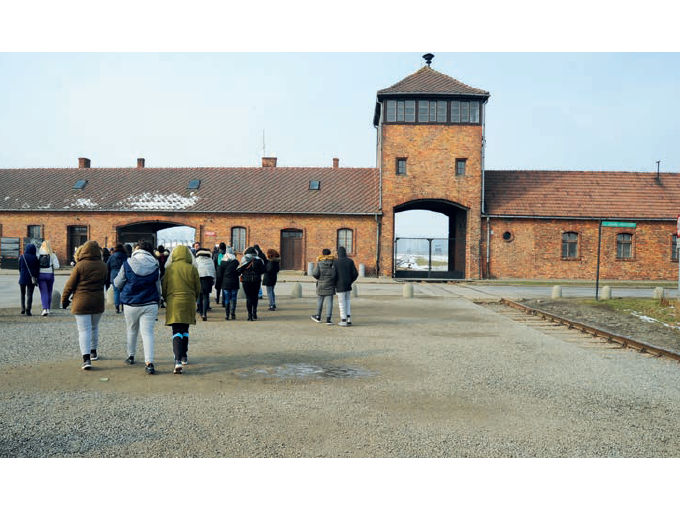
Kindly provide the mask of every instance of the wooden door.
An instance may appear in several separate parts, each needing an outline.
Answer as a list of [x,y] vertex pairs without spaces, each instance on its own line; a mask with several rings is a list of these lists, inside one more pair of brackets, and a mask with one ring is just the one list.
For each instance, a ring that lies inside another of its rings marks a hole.
[[300,230],[283,230],[281,233],[281,270],[303,270],[302,242],[303,232]]

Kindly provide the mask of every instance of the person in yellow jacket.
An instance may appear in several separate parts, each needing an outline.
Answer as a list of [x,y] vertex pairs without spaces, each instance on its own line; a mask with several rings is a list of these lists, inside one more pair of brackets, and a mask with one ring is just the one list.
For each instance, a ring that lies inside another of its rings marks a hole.
[[182,374],[183,366],[187,364],[187,357],[189,337],[189,325],[196,325],[196,316],[195,312],[196,304],[201,288],[198,270],[193,264],[193,257],[188,247],[184,245],[176,246],[171,255],[172,262],[166,266],[165,272],[162,282],[162,296],[166,304],[166,315],[165,324],[172,327],[173,337],[173,349],[175,361],[174,373]]

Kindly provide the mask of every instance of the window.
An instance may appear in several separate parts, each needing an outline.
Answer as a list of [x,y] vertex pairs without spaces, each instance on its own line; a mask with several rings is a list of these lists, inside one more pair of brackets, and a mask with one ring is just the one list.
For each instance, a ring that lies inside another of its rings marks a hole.
[[461,117],[460,122],[463,123],[467,123],[470,121],[469,114],[469,103],[467,102],[461,102]]
[[73,189],[83,190],[86,185],[88,181],[86,180],[79,180],[74,184]]
[[404,120],[404,103],[403,101],[399,101],[398,103],[397,101],[397,121],[399,122],[403,122]]
[[632,234],[617,234],[617,259],[632,259]]
[[429,116],[429,101],[418,101],[418,122],[428,122]]
[[459,123],[460,121],[460,102],[458,101],[452,101],[451,104],[451,122],[454,123]]
[[445,123],[447,119],[447,102],[445,101],[438,101],[437,104],[437,117],[436,121],[439,123]]
[[677,247],[678,249],[677,242],[677,234],[673,234],[672,237],[671,258],[672,261],[678,261],[678,256]]
[[246,233],[246,228],[242,227],[232,227],[231,243],[233,248],[235,252],[241,252],[245,251]]
[[431,101],[429,105],[429,110],[430,114],[429,119],[430,122],[436,122],[437,120],[437,102],[433,101]]
[[29,225],[27,229],[27,237],[33,239],[42,239],[41,225]]
[[567,232],[562,234],[562,259],[571,258],[578,258],[578,234],[574,232]]
[[514,240],[514,236],[512,232],[510,231],[505,231],[502,235],[502,239],[506,242],[511,242]]
[[394,122],[396,119],[396,101],[387,101],[386,104],[386,114],[387,122]]
[[465,175],[466,165],[466,159],[456,159],[456,162],[455,175]]
[[309,189],[312,190],[320,190],[320,181],[312,180],[314,181],[309,181]]
[[399,175],[406,175],[406,158],[397,158],[396,163],[396,174]]
[[195,190],[199,189],[201,181],[202,180],[196,179],[194,180],[190,180],[190,182],[188,184],[186,189],[189,190]]
[[348,254],[352,253],[353,243],[353,231],[350,229],[339,229],[338,231],[337,244],[337,248],[341,247],[341,246],[345,248]]
[[415,101],[411,100],[412,101],[405,101],[405,122],[415,122]]
[[479,102],[470,102],[470,123],[479,123],[480,121],[480,107]]

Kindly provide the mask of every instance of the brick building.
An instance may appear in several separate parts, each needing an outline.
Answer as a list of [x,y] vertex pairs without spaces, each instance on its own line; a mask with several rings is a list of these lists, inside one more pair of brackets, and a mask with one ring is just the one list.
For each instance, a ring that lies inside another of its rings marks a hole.
[[[430,67],[431,56],[421,69],[388,88],[378,90],[373,120],[377,131],[377,168],[343,168],[336,157],[328,168],[277,167],[277,158],[263,158],[261,168],[148,168],[143,158],[130,168],[94,168],[88,158],[81,158],[75,168],[0,169],[0,266],[13,268],[26,242],[48,238],[62,263],[67,263],[76,246],[91,238],[106,246],[147,238],[155,242],[156,231],[175,226],[195,227],[196,239],[206,246],[229,240],[238,252],[255,243],[281,251],[283,269],[303,270],[326,247],[345,246],[356,262],[365,266],[367,275],[446,279],[513,278],[595,278],[599,245],[601,278],[677,279],[676,218],[680,210],[680,174],[620,172],[506,171],[484,169],[484,117],[490,93],[467,85]],[[395,219],[400,212],[426,210],[445,215],[448,232],[440,238],[395,238]]]

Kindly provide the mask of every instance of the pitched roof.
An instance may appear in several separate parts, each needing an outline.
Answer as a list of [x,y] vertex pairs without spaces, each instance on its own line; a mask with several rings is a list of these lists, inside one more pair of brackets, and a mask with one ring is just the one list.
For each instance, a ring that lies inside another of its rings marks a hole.
[[[379,208],[378,173],[377,168],[292,168],[288,167],[224,168],[147,168],[78,168],[0,169],[0,211],[158,211],[258,213],[363,214],[375,214]],[[188,182],[200,178],[200,187],[196,190],[187,190]],[[77,180],[88,180],[83,190],[72,189]],[[308,190],[311,180],[320,181],[320,190]]]
[[486,170],[485,175],[485,191],[486,213],[490,215],[588,218],[655,219],[676,219],[680,211],[680,173],[661,173],[657,182],[656,173],[642,172],[598,171],[510,171]]
[[378,91],[378,96],[395,94],[399,95],[418,94],[468,95],[489,97],[491,95],[487,91],[471,87],[449,76],[434,70],[428,66],[424,66],[414,73],[408,76],[390,87]]

